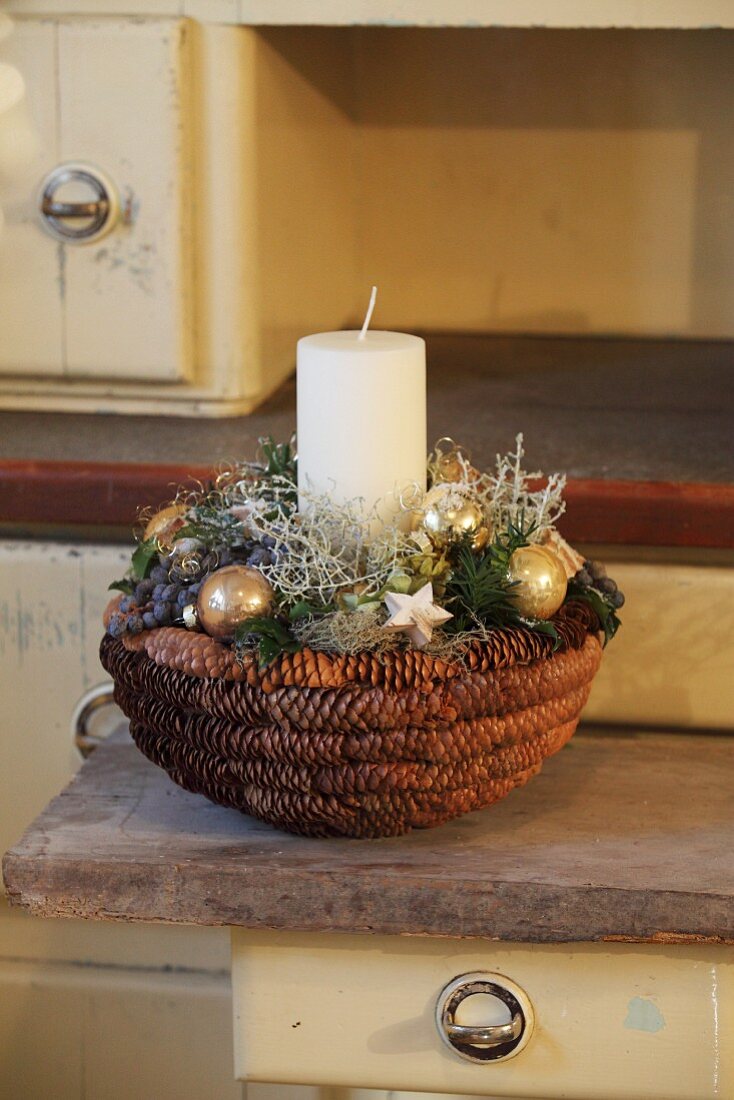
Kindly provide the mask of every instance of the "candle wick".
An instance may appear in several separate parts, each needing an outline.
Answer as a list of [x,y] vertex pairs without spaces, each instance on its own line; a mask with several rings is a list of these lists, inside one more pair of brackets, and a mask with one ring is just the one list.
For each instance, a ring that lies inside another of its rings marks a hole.
[[368,307],[362,328],[357,339],[364,340],[366,336],[375,306],[377,293],[377,287],[373,285]]

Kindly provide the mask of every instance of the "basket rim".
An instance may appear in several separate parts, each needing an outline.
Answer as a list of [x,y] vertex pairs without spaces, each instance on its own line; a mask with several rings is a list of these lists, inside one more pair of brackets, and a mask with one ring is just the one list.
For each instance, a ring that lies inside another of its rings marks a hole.
[[[238,681],[269,691],[281,686],[334,687],[360,683],[376,687],[400,681],[405,687],[423,685],[431,681],[510,667],[516,664],[528,664],[568,650],[581,648],[589,634],[597,635],[600,629],[597,617],[587,603],[571,600],[551,619],[559,633],[558,641],[524,627],[496,628],[489,631],[487,638],[471,643],[463,660],[447,661],[417,649],[397,648],[381,653],[336,654],[304,648],[296,653],[279,655],[270,665],[260,667],[254,654],[239,658],[230,646],[199,632],[192,632],[181,626],[162,626],[119,640],[125,649],[164,667],[187,674],[196,679]],[[117,604],[112,599],[105,613],[105,623]],[[106,634],[102,641],[102,649],[115,640]]]

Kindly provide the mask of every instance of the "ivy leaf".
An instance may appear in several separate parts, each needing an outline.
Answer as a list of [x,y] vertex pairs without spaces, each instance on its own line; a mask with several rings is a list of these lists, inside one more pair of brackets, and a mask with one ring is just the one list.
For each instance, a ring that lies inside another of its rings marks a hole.
[[285,642],[293,638],[286,626],[277,619],[264,617],[253,617],[240,623],[236,629],[236,638],[245,638],[252,635],[259,635],[271,637],[275,640]]
[[283,643],[264,635],[260,637],[258,645],[258,653],[259,663],[263,666],[267,666],[281,654],[286,652],[291,653],[298,652],[301,647],[295,638]]
[[291,653],[299,651],[301,646],[297,639],[291,634],[287,626],[277,619],[262,617],[253,617],[239,624],[235,632],[235,642],[240,652],[246,647],[250,639],[257,638],[258,646],[258,659],[261,666],[266,666],[283,653],[287,652]]
[[117,581],[113,581],[108,587],[108,591],[118,591],[126,595],[132,595],[134,591],[134,585],[127,579],[122,579]]
[[560,644],[560,639],[556,627],[551,621],[545,620],[529,620],[525,623],[534,633],[544,634],[553,638],[554,642],[553,652],[557,650]]
[[153,538],[144,541],[139,544],[132,556],[132,574],[134,579],[139,581],[148,577],[158,553],[157,541]]
[[274,638],[264,635],[260,637],[258,645],[258,657],[260,665],[266,666],[272,663],[279,655],[282,651],[282,647]]
[[569,584],[569,597],[586,602],[596,614],[604,634],[604,648],[612,639],[622,624],[615,610],[599,591],[593,588],[583,586],[572,580]]

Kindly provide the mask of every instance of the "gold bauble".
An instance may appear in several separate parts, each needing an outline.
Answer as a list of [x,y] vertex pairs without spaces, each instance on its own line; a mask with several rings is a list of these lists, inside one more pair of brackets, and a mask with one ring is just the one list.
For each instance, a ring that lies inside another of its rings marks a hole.
[[273,587],[258,569],[244,565],[230,565],[212,572],[203,582],[197,598],[197,616],[200,627],[210,636],[219,639],[232,639],[236,626],[250,618],[270,615],[274,601]]
[[516,582],[510,593],[522,617],[536,619],[548,619],[559,609],[566,595],[567,585],[566,573],[562,561],[554,552],[543,546],[532,545],[516,549],[510,557],[508,569],[508,580]]
[[443,482],[458,482],[462,480],[464,476],[464,468],[458,455],[455,451],[453,454],[441,455],[437,462],[437,470]]
[[155,539],[161,550],[168,551],[172,548],[176,533],[185,525],[184,515],[187,509],[183,504],[173,504],[162,509],[152,516],[146,526],[144,533],[144,540]]
[[435,549],[444,549],[453,543],[469,538],[472,550],[479,551],[484,547],[489,539],[490,531],[481,508],[477,503],[460,492],[452,484],[438,484],[431,489],[424,500],[421,518],[423,527]]
[[462,461],[464,454],[463,449],[450,437],[443,437],[435,444],[435,463],[437,480],[441,482],[458,482],[464,479],[464,465]]

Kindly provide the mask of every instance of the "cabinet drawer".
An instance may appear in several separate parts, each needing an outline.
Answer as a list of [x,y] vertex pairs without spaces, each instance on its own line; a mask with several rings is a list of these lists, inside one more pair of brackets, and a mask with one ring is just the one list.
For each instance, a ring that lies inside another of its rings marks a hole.
[[[260,933],[232,931],[236,1074],[245,1080],[516,1097],[588,1100],[698,1100],[734,1095],[734,948],[606,944],[532,945],[394,937]],[[459,975],[480,970],[505,976],[526,994],[535,1021],[527,1046],[508,1060],[475,1064],[462,1060],[441,1041],[435,1019],[436,1002],[443,988]]]

